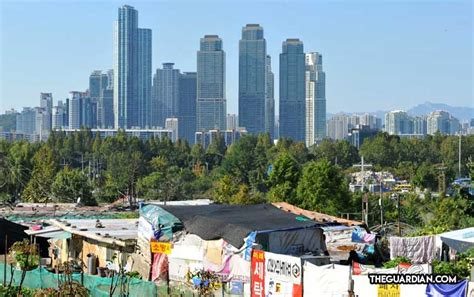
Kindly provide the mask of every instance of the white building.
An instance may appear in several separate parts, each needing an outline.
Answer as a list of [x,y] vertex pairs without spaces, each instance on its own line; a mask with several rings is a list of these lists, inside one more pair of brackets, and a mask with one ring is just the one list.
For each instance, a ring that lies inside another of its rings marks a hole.
[[429,135],[433,135],[438,132],[444,135],[455,134],[460,131],[460,125],[459,120],[455,118],[448,112],[439,110],[440,111],[435,111],[429,114],[427,118],[427,132]]
[[305,70],[306,100],[305,140],[306,146],[311,146],[326,137],[326,108],[325,85],[325,73],[322,69],[322,55],[316,52],[305,54],[305,62],[306,72]]
[[167,130],[171,130],[172,132],[172,136],[171,140],[174,142],[178,140],[179,125],[178,118],[166,118],[165,123],[165,129]]

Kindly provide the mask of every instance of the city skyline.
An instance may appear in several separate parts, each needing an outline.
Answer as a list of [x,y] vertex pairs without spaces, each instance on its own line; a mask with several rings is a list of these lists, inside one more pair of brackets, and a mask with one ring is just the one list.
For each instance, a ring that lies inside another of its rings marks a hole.
[[[328,112],[349,111],[363,111],[404,108],[426,101],[444,102],[455,105],[472,105],[472,72],[472,61],[469,57],[469,24],[473,22],[462,11],[469,10],[470,3],[439,4],[425,3],[398,5],[393,13],[410,12],[398,31],[392,28],[393,23],[385,24],[390,29],[386,33],[393,33],[404,41],[412,41],[408,49],[398,52],[396,63],[388,61],[379,66],[383,71],[368,73],[381,58],[385,58],[395,50],[390,48],[390,37],[383,53],[375,50],[381,46],[381,40],[370,40],[370,46],[362,47],[349,37],[343,40],[353,46],[353,54],[357,59],[352,60],[341,54],[342,49],[347,49],[347,45],[341,43],[341,36],[335,33],[342,28],[325,27],[327,31],[332,32],[334,41],[329,40],[327,34],[314,27],[315,33],[308,35],[308,29],[300,25],[305,22],[297,18],[294,25],[278,24],[271,20],[271,15],[262,11],[263,2],[259,2],[251,16],[243,18],[241,6],[233,2],[228,9],[216,3],[212,3],[217,11],[222,11],[223,15],[213,15],[213,21],[221,21],[232,9],[236,12],[234,19],[223,21],[223,25],[210,29],[210,21],[206,20],[198,25],[190,21],[194,28],[181,42],[185,47],[181,48],[167,38],[185,25],[176,21],[157,27],[169,18],[150,8],[172,9],[173,5],[169,3],[138,3],[129,1],[139,12],[140,26],[153,29],[153,73],[163,62],[174,62],[177,68],[183,71],[196,71],[196,53],[198,47],[196,35],[217,34],[223,39],[226,60],[227,108],[229,113],[237,113],[238,99],[238,42],[242,27],[247,23],[258,23],[265,28],[265,38],[268,44],[268,54],[274,58],[272,65],[275,75],[275,83],[279,81],[279,66],[276,58],[280,52],[281,42],[287,38],[298,37],[304,41],[306,51],[319,51],[325,58],[325,72],[330,73],[327,85]],[[9,44],[2,46],[2,76],[0,113],[13,107],[20,111],[23,106],[35,106],[39,92],[51,92],[56,102],[65,99],[71,90],[86,89],[88,77],[93,70],[112,68],[112,45],[113,25],[117,10],[123,3],[111,1],[94,3],[96,10],[95,15],[86,15],[94,22],[80,22],[81,26],[69,23],[62,24],[63,28],[54,35],[47,33],[47,27],[56,24],[57,18],[39,22],[37,28],[30,27],[36,18],[31,10],[50,8],[49,3],[39,6],[34,3],[2,3],[2,43]],[[347,23],[364,10],[386,10],[393,6],[386,3],[370,8],[357,9],[351,5],[344,6],[325,3],[314,4],[323,11],[339,10],[340,14],[349,16]],[[21,36],[13,36],[15,30],[30,28],[34,32],[38,30],[36,38],[26,34],[38,47],[35,51],[17,48],[27,41]],[[74,36],[81,37],[81,33],[92,35],[93,43],[82,42],[73,46],[67,42],[58,43],[55,39],[63,40],[62,30],[67,30]],[[51,13],[65,12],[73,8],[80,10],[91,7],[91,3],[70,4],[66,3],[54,8]],[[405,38],[402,33],[408,31],[408,25],[414,25],[413,32],[426,34],[425,47],[410,35]],[[264,2],[272,6],[272,13],[280,14],[289,5],[279,2]],[[423,20],[433,22],[433,12],[446,11],[442,18],[442,26],[431,23],[422,24]],[[24,69],[26,63],[30,66],[28,77],[22,76],[23,88],[18,88],[18,69]],[[454,73],[458,75],[443,76],[446,83],[441,84],[439,80],[428,73],[437,67],[437,73]],[[368,65],[362,70],[366,75],[348,77],[356,66],[364,62]],[[200,11],[211,4],[206,2],[198,6],[193,4],[183,10],[183,15],[188,15],[191,8]],[[379,18],[370,14],[355,31],[363,34],[360,29]],[[43,42],[51,43],[50,54],[38,59],[31,57],[44,55]],[[382,91],[388,80],[404,73],[403,79],[391,81],[392,88]],[[444,53],[443,59],[428,61],[434,65],[425,67],[426,59]],[[367,36],[377,33],[370,30],[360,36],[362,41],[368,42]],[[344,84],[353,91],[350,97],[341,93],[348,92],[341,89]],[[367,90],[367,81],[372,79],[371,90],[360,92],[363,86]],[[279,95],[277,87],[275,93],[276,112],[278,111]],[[455,24],[453,15],[460,12],[460,24]],[[304,16],[305,12],[296,6],[292,15],[299,13]],[[74,67],[72,75],[68,66],[79,62],[81,67]],[[339,41],[339,48],[332,48],[327,44]],[[21,25],[17,23],[26,17],[30,20]],[[337,69],[342,58],[346,67]],[[82,50],[83,56],[74,55],[75,50]],[[400,91],[402,81],[409,86]],[[64,67],[58,67],[57,62],[65,63]],[[419,20],[415,23],[413,18],[416,13]],[[388,35],[379,35],[380,39],[386,39]],[[169,52],[176,52],[174,59]],[[162,17],[158,22],[156,15]],[[17,54],[23,57],[19,61]],[[51,67],[39,67],[44,64]],[[352,88],[358,82],[358,88]],[[402,71],[403,66],[410,66]],[[420,58],[413,63],[415,57]]]

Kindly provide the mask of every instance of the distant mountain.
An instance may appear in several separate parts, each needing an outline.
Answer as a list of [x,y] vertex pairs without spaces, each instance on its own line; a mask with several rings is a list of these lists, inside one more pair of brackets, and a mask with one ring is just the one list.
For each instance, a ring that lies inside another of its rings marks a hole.
[[[425,102],[414,107],[410,109],[406,110],[410,115],[414,116],[418,116],[427,115],[432,112],[438,110],[443,110],[448,112],[461,121],[466,121],[474,118],[474,108],[470,107],[451,106],[451,105],[440,103]],[[382,110],[376,110],[378,111],[354,112],[338,112],[341,113],[351,114],[353,113],[358,114],[369,113],[374,115],[377,117],[382,119],[383,123],[385,115],[389,110],[384,111]],[[337,113],[327,113],[327,119],[331,119],[330,118]]]
[[469,120],[474,118],[474,108],[468,107],[462,107],[447,105],[449,104],[439,103],[425,102],[414,107],[406,111],[411,115],[418,116],[425,115],[437,110],[443,110],[448,112],[461,121],[465,120]]

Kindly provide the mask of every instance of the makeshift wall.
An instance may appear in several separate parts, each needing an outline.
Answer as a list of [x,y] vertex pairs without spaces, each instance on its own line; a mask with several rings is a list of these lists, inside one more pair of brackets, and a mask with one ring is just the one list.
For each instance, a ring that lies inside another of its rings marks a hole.
[[68,247],[68,239],[49,239],[50,246],[49,249],[49,256],[52,260],[51,265],[52,263],[52,267],[57,267],[68,260],[69,253],[68,252],[69,248]]
[[[307,262],[303,265],[304,271],[303,275],[304,287],[304,296],[317,296],[324,297],[343,296],[348,293],[349,285],[349,274],[350,266],[334,265],[316,266]],[[429,273],[429,264],[419,265],[404,265],[389,269],[381,269],[358,264],[354,266],[352,278],[354,282],[354,291],[357,296],[368,297],[387,296],[382,294],[387,290],[381,286],[370,284],[368,276],[369,273],[380,274],[409,273],[413,274],[420,273]],[[401,285],[396,288],[399,292],[401,297],[421,296],[425,296],[426,285]]]

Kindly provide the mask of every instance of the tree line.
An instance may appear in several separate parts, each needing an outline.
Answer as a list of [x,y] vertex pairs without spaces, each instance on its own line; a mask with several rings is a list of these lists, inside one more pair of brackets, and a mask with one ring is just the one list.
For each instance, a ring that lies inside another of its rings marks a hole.
[[[285,201],[303,208],[335,215],[360,212],[361,194],[350,193],[348,189],[348,173],[356,171],[352,166],[360,161],[361,156],[374,165],[374,170],[387,170],[421,188],[435,191],[438,186],[438,169],[441,163],[445,168],[446,183],[458,175],[458,136],[444,136],[440,134],[419,139],[408,139],[381,133],[365,141],[359,150],[345,141],[324,140],[321,144],[308,148],[302,143],[282,138],[275,145],[267,134],[255,136],[247,135],[227,147],[222,137],[218,137],[205,149],[198,143],[191,147],[185,140],[179,140],[174,143],[167,139],[153,138],[146,140],[126,136],[122,131],[116,136],[102,139],[88,129],[68,135],[60,131],[53,131],[47,142],[31,143],[24,141],[0,141],[0,196],[5,201],[54,202],[77,202],[79,198],[82,204],[110,203],[120,198],[132,200],[137,198],[167,200],[180,200],[209,198],[221,203],[242,204],[281,201]],[[474,155],[474,136],[462,136],[461,176],[469,176],[470,157]],[[419,218],[421,212],[418,208],[409,222],[415,225],[426,219]],[[387,207],[393,204],[388,197]],[[406,203],[418,204],[408,199]]]

